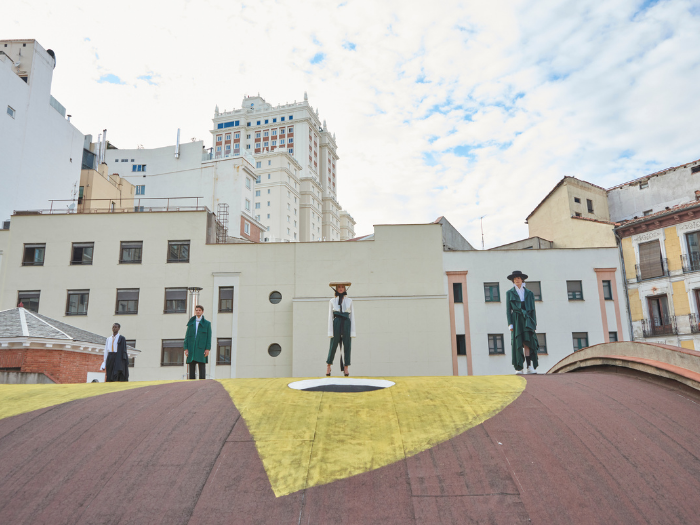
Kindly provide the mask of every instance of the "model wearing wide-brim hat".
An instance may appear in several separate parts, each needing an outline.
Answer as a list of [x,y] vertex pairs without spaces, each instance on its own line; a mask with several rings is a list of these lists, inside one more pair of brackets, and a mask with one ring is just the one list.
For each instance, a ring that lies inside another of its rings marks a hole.
[[341,368],[345,376],[349,376],[349,367],[350,363],[352,338],[356,336],[355,327],[355,318],[352,298],[346,297],[347,289],[353,284],[349,281],[333,281],[328,284],[335,292],[335,296],[330,301],[329,306],[328,329],[328,336],[331,338],[327,361],[326,377],[331,375],[331,369],[337,348],[340,344],[342,350],[340,360]]
[[523,363],[527,361],[527,373],[535,373],[538,366],[538,340],[535,332],[536,328],[536,320],[535,301],[533,292],[525,288],[524,282],[529,276],[518,270],[511,273],[507,278],[515,284],[506,294],[507,319],[511,336],[512,363],[518,374],[523,373]]
[[513,282],[516,277],[521,277],[522,281],[526,281],[528,279],[528,275],[524,274],[520,270],[516,270],[511,273],[507,278],[509,280]]

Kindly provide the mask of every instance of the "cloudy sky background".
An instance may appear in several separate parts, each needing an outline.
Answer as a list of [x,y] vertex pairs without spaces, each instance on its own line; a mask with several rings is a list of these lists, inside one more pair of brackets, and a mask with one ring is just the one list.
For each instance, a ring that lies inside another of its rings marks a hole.
[[178,126],[185,141],[194,136],[211,146],[210,126],[215,104],[222,110],[240,107],[243,95],[259,94],[272,104],[302,100],[305,90],[339,144],[339,201],[357,219],[357,234],[371,233],[373,224],[429,222],[444,214],[475,246],[481,246],[479,219],[483,215],[486,248],[527,237],[526,216],[561,177],[569,174],[605,187],[700,158],[700,3],[686,0],[531,1],[439,2],[352,0],[333,4],[327,1],[292,2],[257,0],[251,4],[226,1],[201,1],[85,3],[68,0],[60,2],[27,1],[6,5],[0,18],[0,38],[34,38],[57,55],[52,92],[73,116],[72,122],[85,134],[108,129],[108,139],[119,148],[156,147],[174,144]]

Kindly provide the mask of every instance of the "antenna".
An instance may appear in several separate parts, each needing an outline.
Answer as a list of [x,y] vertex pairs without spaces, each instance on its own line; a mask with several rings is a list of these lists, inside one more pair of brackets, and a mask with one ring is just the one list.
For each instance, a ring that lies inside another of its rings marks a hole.
[[483,220],[484,216],[481,216],[480,218],[481,226],[482,244],[482,251],[484,248],[484,239],[483,224]]

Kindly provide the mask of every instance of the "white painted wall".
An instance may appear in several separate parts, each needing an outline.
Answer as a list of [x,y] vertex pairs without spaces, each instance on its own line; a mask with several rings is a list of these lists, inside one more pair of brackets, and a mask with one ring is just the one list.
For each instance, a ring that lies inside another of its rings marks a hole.
[[700,173],[691,173],[692,168],[700,164],[700,162],[695,162],[675,168],[657,176],[650,176],[645,179],[649,186],[641,190],[639,181],[608,190],[608,203],[611,219],[616,222],[642,216],[644,211],[650,210],[654,213],[662,211],[669,207],[688,202],[695,201],[695,191],[700,189]]
[[[50,104],[50,94],[54,60],[35,40],[20,41],[14,52],[4,47],[5,43],[14,41],[0,41],[0,50],[9,54],[12,59],[0,53],[0,182],[2,186],[0,193],[0,220],[9,219],[14,210],[46,209],[50,207],[49,199],[70,199],[74,184],[79,183],[82,158],[84,135]],[[28,83],[24,82],[16,73],[17,69],[12,63],[15,58],[19,59],[21,70],[28,63]],[[7,114],[8,105],[15,110],[14,118]],[[25,42],[27,46],[21,48],[21,42]]]
[[[319,243],[206,244],[207,212],[146,212],[140,213],[18,216],[10,231],[0,233],[0,250],[3,254],[0,270],[0,308],[14,308],[18,290],[41,290],[39,313],[90,331],[108,334],[114,321],[121,323],[123,336],[136,340],[136,346],[141,352],[132,371],[133,380],[174,379],[182,377],[184,367],[160,367],[162,339],[183,339],[188,314],[163,314],[165,287],[203,287],[198,300],[205,306],[205,317],[214,323],[217,337],[233,337],[234,366],[209,366],[210,377],[300,377],[323,375],[329,342],[327,334],[328,302],[333,293],[327,283],[346,278],[353,282],[350,292],[356,306],[357,336],[353,341],[352,375],[451,375],[452,369],[448,304],[443,282],[443,259],[441,225],[376,226],[374,241]],[[117,288],[139,288],[140,294],[138,315],[114,315]],[[65,316],[67,289],[90,289],[88,316]],[[95,242],[94,263],[90,266],[69,266],[71,242]],[[143,264],[119,264],[119,243],[123,241],[143,240]],[[45,265],[40,267],[21,267],[23,243],[46,243]],[[166,262],[168,240],[190,240],[190,263]],[[234,285],[234,313],[216,313],[219,286]],[[281,344],[281,356],[271,357],[267,351],[271,343]],[[282,302],[274,305],[268,300],[272,290],[282,293]]]
[[[511,364],[510,337],[506,316],[505,294],[513,285],[506,277],[514,270],[521,270],[529,276],[529,281],[541,281],[542,301],[536,303],[538,325],[536,330],[547,335],[548,355],[539,356],[541,373],[573,351],[572,332],[588,332],[589,344],[604,343],[604,337],[598,290],[598,283],[595,268],[617,268],[616,281],[621,317],[623,326],[616,331],[629,341],[627,318],[619,259],[616,248],[593,248],[585,249],[511,250],[444,252],[444,271],[467,271],[467,295],[471,335],[470,336],[474,375],[499,374],[513,374],[514,370]],[[568,301],[566,280],[582,280],[584,301]],[[503,334],[505,355],[488,355],[488,334]],[[499,282],[501,303],[485,303],[483,284],[487,282]],[[609,322],[609,331],[614,331],[616,324],[606,312]],[[447,276],[444,281],[447,290]]]

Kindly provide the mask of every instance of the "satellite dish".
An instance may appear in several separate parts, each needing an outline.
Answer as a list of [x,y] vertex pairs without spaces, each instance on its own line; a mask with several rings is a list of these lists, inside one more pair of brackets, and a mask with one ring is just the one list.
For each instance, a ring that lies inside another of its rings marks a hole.
[[20,65],[20,61],[16,61],[18,62],[14,62],[14,67],[19,67]]
[[72,211],[74,210],[76,206],[75,203],[71,203],[68,207],[69,210]]

